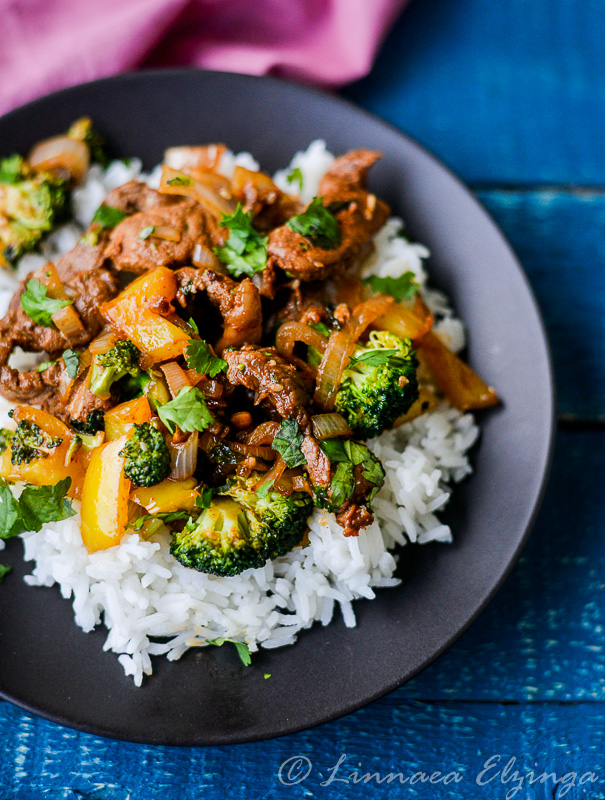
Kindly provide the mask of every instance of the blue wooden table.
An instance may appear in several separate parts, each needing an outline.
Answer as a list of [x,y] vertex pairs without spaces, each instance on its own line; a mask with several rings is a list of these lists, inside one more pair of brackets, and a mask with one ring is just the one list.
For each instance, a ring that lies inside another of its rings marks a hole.
[[[544,506],[527,549],[497,598],[463,638],[431,667],[401,689],[354,714],[320,728],[273,741],[229,748],[176,749],[119,743],[67,730],[0,702],[0,798],[73,798],[131,800],[337,797],[502,798],[605,797],[605,245],[605,1],[596,0],[413,0],[387,41],[371,76],[345,91],[346,96],[400,127],[432,150],[469,183],[505,231],[524,264],[542,307],[554,350],[561,418],[553,471]],[[365,783],[356,783],[352,772],[376,774]]]

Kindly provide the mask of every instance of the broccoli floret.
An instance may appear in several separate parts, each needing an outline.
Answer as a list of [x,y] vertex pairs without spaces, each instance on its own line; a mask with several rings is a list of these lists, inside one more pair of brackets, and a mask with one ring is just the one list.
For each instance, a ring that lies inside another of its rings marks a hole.
[[27,464],[34,460],[48,457],[51,451],[62,444],[62,438],[50,436],[40,429],[38,425],[27,420],[21,420],[11,440],[11,464],[16,465]]
[[44,234],[52,229],[62,220],[67,204],[67,184],[62,178],[47,172],[31,173],[23,160],[19,161],[19,172],[10,172],[10,166],[18,164],[13,157],[0,162],[0,251],[7,262],[12,263],[23,254],[36,248]]
[[100,409],[95,409],[89,413],[85,420],[80,420],[73,418],[70,421],[71,426],[79,433],[93,436],[98,432],[104,430],[104,412]]
[[232,480],[213,497],[208,508],[202,511],[197,520],[190,520],[181,532],[174,532],[170,551],[176,559],[186,566],[207,573],[223,576],[235,575],[249,568],[257,568],[263,566],[267,560],[283,555],[299,544],[307,526],[307,519],[313,508],[313,501],[307,493],[294,492],[286,498],[273,488],[260,496],[253,490],[262,475],[253,473],[247,480],[239,477]]
[[125,458],[124,475],[137,486],[151,487],[167,478],[171,471],[171,459],[169,449],[161,432],[149,422],[134,425],[134,434],[128,440],[124,448],[119,452],[120,456]]
[[127,340],[119,340],[111,350],[104,354],[97,355],[93,362],[90,385],[91,392],[102,398],[108,398],[111,393],[111,387],[117,381],[126,376],[138,377],[141,372],[138,363],[140,352],[134,344]]
[[4,428],[0,428],[0,453],[4,453],[5,450],[9,447],[14,436],[14,431]]
[[402,339],[385,331],[372,331],[367,342],[358,344],[344,373],[335,400],[335,410],[344,416],[357,438],[365,439],[376,436],[390,428],[400,415],[406,413],[418,396],[418,386],[416,371],[418,364],[409,339]]

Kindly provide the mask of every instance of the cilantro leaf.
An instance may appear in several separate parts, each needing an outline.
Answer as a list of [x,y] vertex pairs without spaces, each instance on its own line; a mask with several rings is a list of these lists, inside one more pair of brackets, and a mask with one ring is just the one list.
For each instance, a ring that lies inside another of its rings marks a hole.
[[375,367],[388,363],[390,358],[396,355],[399,351],[395,349],[378,349],[365,351],[358,357],[351,356],[349,360],[348,367],[351,367],[361,363],[366,366]]
[[54,364],[58,362],[54,361],[45,361],[47,362],[43,362],[36,367],[36,372],[42,373],[41,372],[45,371]]
[[139,238],[143,240],[145,240],[151,235],[155,232],[155,226],[153,225],[149,225],[142,229],[139,233]]
[[6,575],[11,571],[12,567],[11,567],[7,565],[0,564],[0,583],[1,583]]
[[375,487],[369,499],[371,500],[374,494],[382,485],[384,481],[385,475],[384,469],[379,459],[370,452],[366,446],[350,440],[346,440],[344,444],[345,449],[353,465],[363,465],[362,476]]
[[38,486],[26,485],[19,499],[19,504],[24,525],[26,530],[38,531],[44,523],[63,520],[77,514],[72,507],[71,500],[67,499],[66,495],[71,485],[71,478],[67,477],[53,485]]
[[290,229],[308,239],[313,244],[324,249],[331,249],[341,244],[341,238],[338,222],[334,215],[323,205],[322,197],[315,197],[304,212],[289,219],[287,224]]
[[186,357],[187,365],[198,373],[203,373],[212,378],[221,372],[226,370],[228,366],[226,361],[214,355],[209,345],[203,340],[199,340],[189,339],[186,350]]
[[13,538],[26,530],[24,526],[19,507],[19,503],[12,493],[6,481],[2,479],[0,483],[0,538],[5,539]]
[[98,207],[93,216],[91,224],[99,227],[102,229],[112,229],[118,225],[123,219],[125,219],[128,215],[121,210],[108,205],[103,204]]
[[286,182],[289,184],[298,183],[300,191],[303,189],[303,175],[301,170],[299,167],[295,167],[287,174],[286,178]]
[[398,302],[411,299],[416,295],[420,287],[416,281],[414,273],[408,271],[396,278],[390,277],[369,276],[362,281],[370,287],[372,291],[379,294],[386,294],[391,296]]
[[319,440],[320,447],[329,460],[333,462],[346,462],[350,460],[346,450],[344,440],[337,438],[332,439]]
[[79,355],[73,349],[68,349],[63,352],[62,356],[68,376],[73,380],[77,377],[79,365]]
[[52,315],[61,309],[72,304],[73,300],[59,300],[53,299],[47,296],[47,287],[37,279],[30,279],[27,283],[26,288],[21,297],[21,306],[24,312],[35,322],[45,327],[55,327],[52,321]]
[[71,502],[65,495],[71,485],[71,478],[67,477],[54,485],[36,486],[26,485],[17,501],[5,480],[0,481],[0,538],[7,539],[18,535],[26,531],[39,531],[44,523],[54,521],[59,521],[75,515]]
[[246,643],[232,639],[221,637],[213,640],[206,640],[207,644],[217,646],[221,646],[226,643],[233,643],[242,662],[245,666],[249,666],[251,663],[251,656],[249,648]]
[[172,434],[175,430],[176,425],[184,432],[203,431],[214,424],[214,419],[208,409],[204,396],[197,387],[183,387],[175,398],[167,403],[158,407],[157,414]]
[[214,494],[214,490],[210,487],[204,487],[201,492],[200,497],[196,498],[195,503],[196,507],[204,509],[210,508],[212,498]]
[[355,484],[354,468],[352,462],[339,462],[330,485],[331,491],[331,500],[335,505],[340,506],[353,495]]
[[300,431],[298,423],[294,420],[283,420],[273,440],[272,448],[281,454],[281,455],[288,468],[292,468],[308,463],[301,449],[304,438]]
[[188,319],[188,324],[193,330],[196,334],[199,334],[199,329],[197,324],[194,319],[190,317],[189,321]]
[[230,234],[224,246],[219,248],[214,248],[214,252],[222,262],[226,264],[229,272],[236,277],[243,275],[252,275],[263,270],[267,261],[267,253],[266,246],[269,239],[255,230],[252,225],[252,213],[245,213],[238,202],[236,210],[232,215],[223,215],[219,226],[229,228]]
[[191,515],[189,511],[181,510],[180,511],[166,512],[161,512],[154,514],[150,514],[144,515],[136,519],[130,526],[136,531],[140,530],[148,520],[160,520],[167,525],[173,522],[185,519],[189,519]]

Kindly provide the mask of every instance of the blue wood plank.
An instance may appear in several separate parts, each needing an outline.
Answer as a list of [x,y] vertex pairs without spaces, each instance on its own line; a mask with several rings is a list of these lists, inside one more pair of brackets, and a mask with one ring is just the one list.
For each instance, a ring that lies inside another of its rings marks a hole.
[[550,701],[605,701],[605,505],[602,488],[605,483],[605,432],[585,431],[561,431],[558,436],[550,482],[535,529],[521,558],[502,590],[483,614],[456,645],[427,670],[398,691],[401,696],[424,699],[446,698],[519,702],[536,699]]
[[370,76],[344,91],[349,98],[403,129],[438,155],[467,181],[522,183],[552,183],[605,184],[605,149],[602,144],[602,132],[605,127],[605,49],[602,44],[605,21],[605,5],[599,0],[455,0],[413,0],[390,35]]
[[[438,704],[413,702],[392,695],[340,722],[281,739],[231,748],[169,748],[122,744],[64,730],[57,735],[56,726],[37,718],[18,714],[9,706],[0,706],[0,716],[10,729],[0,744],[0,795],[5,800],[77,800],[219,800],[239,796],[261,800],[355,797],[364,798],[404,797],[431,800],[499,800],[517,786],[513,798],[545,800],[563,796],[566,785],[569,798],[603,798],[605,786],[605,709],[599,704],[518,706],[472,703]],[[380,786],[375,777],[355,785],[351,772],[387,777],[389,773],[401,773],[402,778]],[[529,772],[557,774],[541,782],[528,786]],[[423,782],[418,773],[433,777],[433,783]],[[511,759],[515,759],[506,774],[502,770]],[[308,773],[303,781],[292,783]]]
[[[592,191],[515,191],[485,190],[478,192],[478,196],[495,218],[511,242],[527,272],[543,312],[553,351],[559,408],[564,415],[587,420],[605,420],[605,257],[605,194]],[[497,303],[497,286],[493,300]]]

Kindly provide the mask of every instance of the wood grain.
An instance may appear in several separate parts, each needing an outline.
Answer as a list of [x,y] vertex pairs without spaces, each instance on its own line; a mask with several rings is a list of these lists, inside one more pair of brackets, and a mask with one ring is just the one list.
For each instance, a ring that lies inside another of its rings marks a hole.
[[370,76],[344,91],[349,98],[410,134],[441,158],[467,181],[526,185],[540,183],[605,184],[605,151],[602,134],[605,124],[605,48],[601,45],[605,23],[605,6],[598,0],[509,0],[412,0],[384,47]]

